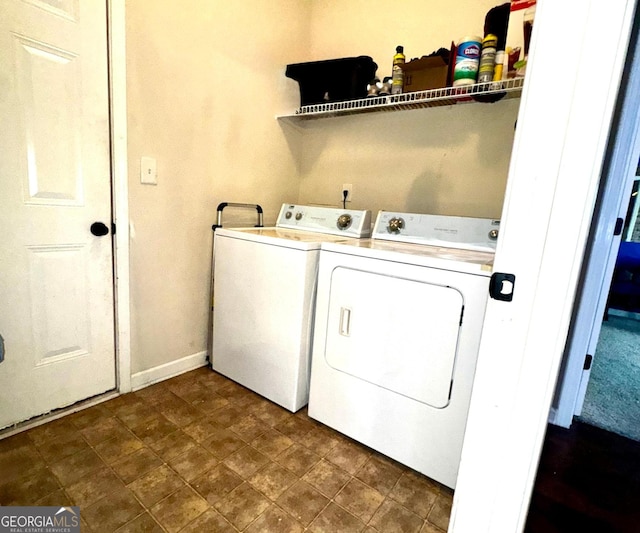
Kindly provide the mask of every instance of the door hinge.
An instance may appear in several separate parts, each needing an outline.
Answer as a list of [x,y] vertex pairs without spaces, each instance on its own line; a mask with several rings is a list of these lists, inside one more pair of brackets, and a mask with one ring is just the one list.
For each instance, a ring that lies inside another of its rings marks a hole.
[[112,229],[111,227],[112,231],[112,235],[115,235],[116,233],[116,223],[114,222],[111,223]]
[[590,354],[587,354],[585,357],[585,361],[584,363],[583,370],[590,370],[592,364],[593,358],[594,357]]
[[620,218],[617,218],[614,230],[614,236],[616,236],[621,235],[624,225],[624,219]]
[[507,273],[501,273],[497,272],[492,274],[489,287],[489,293],[491,297],[496,300],[509,302],[512,301],[515,282],[515,275]]

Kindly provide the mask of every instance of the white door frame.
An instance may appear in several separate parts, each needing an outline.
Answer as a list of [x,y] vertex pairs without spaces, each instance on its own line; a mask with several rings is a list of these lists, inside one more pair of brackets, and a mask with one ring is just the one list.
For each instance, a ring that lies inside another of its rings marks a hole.
[[[521,100],[494,270],[516,275],[512,302],[492,300],[488,302],[450,527],[452,533],[517,533],[524,528],[558,373],[572,316],[573,304],[590,226],[633,19],[635,0],[590,0],[563,2],[539,0],[530,52],[530,61]],[[569,56],[561,57],[568,48]]]
[[616,131],[612,133],[613,146],[609,165],[603,178],[606,182],[602,193],[599,210],[594,221],[591,247],[586,258],[586,269],[579,295],[572,331],[567,346],[563,371],[560,377],[557,394],[557,406],[550,412],[549,422],[567,428],[571,425],[574,416],[581,412],[590,371],[582,369],[586,353],[595,356],[595,350],[600,332],[611,281],[619,247],[623,235],[614,236],[616,217],[625,219],[640,157],[640,59],[640,39],[635,44],[635,59],[633,68],[629,74]]
[[114,284],[115,308],[115,347],[117,388],[119,393],[131,392],[131,338],[130,319],[129,230],[127,128],[126,81],[126,45],[125,0],[107,0],[107,16],[108,32],[111,135],[111,146],[113,217],[117,230],[115,234],[114,245],[115,280]]

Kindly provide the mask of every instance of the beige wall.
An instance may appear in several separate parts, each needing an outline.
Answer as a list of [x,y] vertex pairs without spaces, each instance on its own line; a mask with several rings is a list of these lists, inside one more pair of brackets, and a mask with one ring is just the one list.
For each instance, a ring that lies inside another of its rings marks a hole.
[[353,208],[398,211],[499,218],[501,214],[514,129],[519,100],[515,99],[493,104],[460,105],[419,110],[335,118],[305,124],[303,148],[304,162],[301,171],[300,203],[340,204],[343,183],[353,184]]
[[[289,105],[291,88],[283,83],[284,65],[297,55],[291,51],[307,49],[307,4],[298,0],[283,0],[230,2],[187,0],[179,2],[158,0],[152,2],[132,1],[126,2],[128,141],[130,185],[131,258],[132,374],[206,350],[207,336],[211,234],[217,204],[221,201],[259,203],[264,206],[267,218],[272,218],[285,197],[296,201],[298,192],[297,162],[293,156],[298,140],[286,138],[274,117]],[[139,163],[142,155],[157,158],[158,186],[139,184]],[[225,224],[236,218],[231,210],[225,212]]]
[[450,43],[466,35],[482,35],[485,15],[488,10],[503,2],[494,0],[460,0],[454,4],[448,0],[404,0],[393,2],[385,0],[317,0],[311,2],[311,48],[309,60],[316,60],[348,56],[369,55],[377,62],[381,76],[390,75],[392,58],[397,45],[404,45],[406,60],[428,54],[441,47],[449,48]]
[[[494,217],[500,216],[518,99],[490,105],[470,105],[320,120],[296,127],[274,118],[293,111],[299,104],[298,84],[283,75],[288,63],[369,54],[379,64],[378,76],[388,75],[395,45],[404,44],[408,59],[429,53],[468,33],[481,33],[485,14],[496,0],[466,0],[457,4],[455,17],[448,2],[416,0],[392,3],[375,0],[246,0],[235,2],[186,0],[182,2],[129,0],[126,4],[128,139],[130,184],[131,261],[132,374],[205,351],[207,339],[211,233],[219,201],[259,203],[265,208],[265,223],[272,223],[282,202],[338,204],[343,183],[354,184],[354,208],[386,209]],[[141,155],[157,158],[158,186],[139,184],[139,164]],[[226,210],[224,223],[254,222],[237,211]]]

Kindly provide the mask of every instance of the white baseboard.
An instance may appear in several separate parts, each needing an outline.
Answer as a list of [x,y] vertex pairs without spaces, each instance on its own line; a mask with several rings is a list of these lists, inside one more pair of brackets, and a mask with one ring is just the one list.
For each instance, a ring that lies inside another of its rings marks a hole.
[[203,351],[183,358],[131,375],[131,385],[132,391],[136,391],[145,387],[206,365],[207,363],[207,352]]

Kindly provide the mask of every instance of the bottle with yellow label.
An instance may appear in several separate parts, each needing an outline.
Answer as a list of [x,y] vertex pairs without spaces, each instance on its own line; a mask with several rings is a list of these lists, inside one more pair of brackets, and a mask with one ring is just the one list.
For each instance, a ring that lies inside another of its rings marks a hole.
[[493,82],[497,51],[497,36],[493,34],[489,34],[483,39],[479,64],[478,77],[477,79],[478,83],[484,83],[492,81]]
[[403,90],[403,71],[402,67],[404,66],[406,58],[403,52],[403,46],[396,46],[396,53],[393,57],[392,78],[392,89],[391,94],[401,94]]

